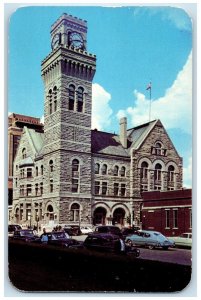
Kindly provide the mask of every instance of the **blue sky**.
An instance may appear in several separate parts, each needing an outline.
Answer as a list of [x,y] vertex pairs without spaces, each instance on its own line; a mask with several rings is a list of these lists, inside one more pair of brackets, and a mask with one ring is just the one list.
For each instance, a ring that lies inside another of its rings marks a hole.
[[40,74],[40,62],[51,52],[50,33],[50,27],[63,12],[88,20],[88,52],[97,54],[97,69],[93,85],[93,108],[92,127],[105,131],[118,133],[118,119],[122,116],[127,116],[129,128],[146,122],[149,118],[149,94],[146,88],[151,79],[152,85],[152,96],[151,119],[159,118],[163,123],[177,150],[184,160],[184,186],[191,187],[192,173],[192,73],[192,28],[191,19],[183,9],[168,6],[164,7],[135,6],[114,8],[85,6],[81,7],[59,6],[35,6],[20,8],[11,16],[9,29],[8,60],[8,111],[39,117],[43,117],[43,84]]

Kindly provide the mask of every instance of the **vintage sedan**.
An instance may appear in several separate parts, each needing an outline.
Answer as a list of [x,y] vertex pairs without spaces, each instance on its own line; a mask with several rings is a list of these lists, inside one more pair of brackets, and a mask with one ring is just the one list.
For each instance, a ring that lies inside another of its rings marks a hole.
[[[56,231],[54,232],[48,232],[47,235],[48,239],[45,243],[49,245],[59,246],[62,247],[71,248],[75,246],[78,247],[81,243],[78,241],[69,237],[69,236],[66,232],[62,231]],[[44,235],[41,235],[41,242],[42,240],[42,236]]]
[[132,254],[136,257],[139,257],[140,253],[140,250],[136,248],[131,245],[126,245],[124,241],[117,235],[109,233],[91,233],[85,240],[83,244],[84,247],[88,249],[93,250],[104,252],[110,252],[120,254],[124,254],[128,253]]
[[159,232],[156,231],[140,230],[135,233],[135,234],[127,236],[125,239],[125,242],[130,245],[142,246],[147,247],[150,249],[159,248],[166,250],[170,247],[174,247],[175,245],[175,243],[174,242],[170,240]]
[[16,230],[13,235],[12,239],[17,240],[19,240],[27,242],[36,242],[40,241],[39,235],[38,237],[32,229],[22,229],[20,230]]
[[175,236],[171,237],[168,238],[174,241],[176,246],[188,247],[191,248],[192,246],[192,233],[184,233],[179,236]]

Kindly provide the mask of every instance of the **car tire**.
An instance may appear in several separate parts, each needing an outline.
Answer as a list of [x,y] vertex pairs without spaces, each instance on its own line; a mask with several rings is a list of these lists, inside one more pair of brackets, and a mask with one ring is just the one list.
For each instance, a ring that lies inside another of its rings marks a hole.
[[133,244],[131,240],[129,238],[126,242],[127,245],[132,246]]
[[155,247],[152,245],[148,245],[148,249],[153,250]]

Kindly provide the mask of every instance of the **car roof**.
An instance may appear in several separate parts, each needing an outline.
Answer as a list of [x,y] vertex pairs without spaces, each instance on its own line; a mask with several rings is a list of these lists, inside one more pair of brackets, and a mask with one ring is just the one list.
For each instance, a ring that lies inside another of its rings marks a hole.
[[95,237],[110,238],[118,238],[119,240],[119,236],[111,233],[90,233],[92,234],[88,235],[88,237]]
[[147,233],[153,233],[162,234],[160,232],[151,230],[137,230],[138,232]]

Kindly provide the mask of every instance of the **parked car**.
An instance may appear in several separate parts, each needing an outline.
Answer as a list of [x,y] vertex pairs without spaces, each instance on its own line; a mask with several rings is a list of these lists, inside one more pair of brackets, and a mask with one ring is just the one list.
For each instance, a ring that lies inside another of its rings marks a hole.
[[68,233],[69,236],[77,236],[81,234],[82,233],[80,229],[80,226],[78,225],[65,225],[63,228],[63,230],[67,233]]
[[16,230],[20,230],[23,228],[18,224],[13,224],[11,225],[12,224],[8,225],[8,236],[13,236],[13,235]]
[[36,235],[32,229],[23,229],[19,230],[16,230],[14,233],[12,238],[15,240],[20,240],[28,242],[36,242],[40,240],[39,236]]
[[81,226],[80,229],[82,234],[88,234],[93,232],[92,228],[88,226]]
[[175,243],[174,242],[170,240],[159,232],[155,231],[139,230],[134,234],[126,237],[125,241],[127,244],[139,246],[144,246],[150,248],[148,249],[152,249],[160,247],[166,250],[170,247],[174,247],[175,245]]
[[139,229],[139,227],[130,228],[126,227],[124,228],[122,228],[121,231],[122,235],[124,239],[128,236],[136,233]]
[[176,236],[170,237],[168,238],[174,241],[176,246],[191,247],[192,247],[192,233],[185,233],[181,234],[182,235],[176,237]]
[[136,248],[129,245],[126,245],[124,241],[117,235],[116,235],[109,233],[93,233],[89,235],[88,235],[83,244],[85,248],[92,250],[94,250],[104,252],[123,253],[133,253],[134,256],[137,257],[140,255],[140,250]]
[[94,231],[96,233],[108,233],[118,235],[120,237],[122,237],[122,234],[120,228],[116,226],[108,225],[100,225],[102,226],[97,226]]
[[[64,247],[68,247],[75,245],[77,246],[81,244],[80,242],[74,239],[70,238],[68,234],[66,232],[62,231],[57,231],[53,232],[49,232],[47,233],[48,239],[47,243],[48,245],[52,245]],[[42,239],[42,234],[41,237]]]

